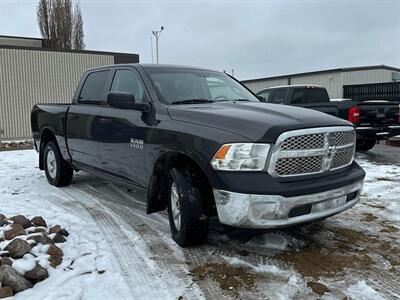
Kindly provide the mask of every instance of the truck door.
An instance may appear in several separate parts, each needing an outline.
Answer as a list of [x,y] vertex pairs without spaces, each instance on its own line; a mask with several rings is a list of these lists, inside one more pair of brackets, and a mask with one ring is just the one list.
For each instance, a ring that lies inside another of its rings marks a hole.
[[66,133],[68,148],[71,156],[74,162],[85,167],[99,168],[99,163],[98,143],[99,135],[97,130],[100,120],[99,116],[101,108],[105,100],[105,96],[108,78],[110,74],[111,70],[100,70],[89,73],[84,80],[82,87],[77,98],[70,107],[67,115],[66,126]]
[[[145,175],[146,173],[146,152],[145,137],[148,126],[143,120],[143,112],[131,109],[123,109],[113,108],[106,105],[102,109],[100,115],[100,127],[102,132],[99,147],[101,169],[109,174],[131,183],[139,187],[146,187]],[[141,103],[149,101],[149,96],[138,71],[130,66],[125,68],[116,68],[114,72],[112,82],[109,90],[117,92],[126,92],[134,95],[135,99],[135,103]]]

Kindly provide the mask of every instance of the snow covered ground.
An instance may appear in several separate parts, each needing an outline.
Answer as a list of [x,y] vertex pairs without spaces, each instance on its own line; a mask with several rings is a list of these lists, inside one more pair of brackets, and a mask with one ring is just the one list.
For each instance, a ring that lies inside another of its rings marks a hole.
[[356,299],[391,299],[400,298],[400,178],[400,166],[391,164],[379,164],[371,160],[367,154],[358,155],[357,159],[367,172],[361,203],[350,210],[321,222],[287,229],[263,232],[226,229],[213,220],[206,245],[182,250],[170,238],[168,221],[165,213],[146,216],[144,204],[136,200],[133,192],[88,174],[80,173],[74,176],[73,185],[63,188],[56,188],[48,184],[43,172],[37,168],[37,154],[32,150],[0,152],[0,212],[8,216],[22,214],[30,217],[42,215],[50,225],[59,224],[71,233],[66,243],[60,244],[64,253],[63,264],[50,271],[50,277],[30,290],[17,294],[16,299],[177,299],[181,296],[185,299],[226,299],[238,297],[250,299],[263,298],[279,299],[304,298],[342,299],[347,296]]

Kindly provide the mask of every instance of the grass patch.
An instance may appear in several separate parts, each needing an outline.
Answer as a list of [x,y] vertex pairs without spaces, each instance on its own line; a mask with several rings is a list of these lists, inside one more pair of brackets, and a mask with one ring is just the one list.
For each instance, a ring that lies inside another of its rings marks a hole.
[[238,290],[243,289],[241,288],[247,289],[254,288],[256,281],[264,277],[260,274],[252,272],[249,268],[243,267],[233,266],[226,263],[214,262],[208,262],[206,264],[194,267],[191,272],[195,280],[203,280],[207,278],[210,278],[217,283],[222,290],[231,292],[238,295]]
[[385,228],[381,229],[380,233],[381,232],[386,233],[394,233],[399,231],[399,229],[391,225],[381,225]]
[[326,293],[330,292],[329,288],[325,285],[319,282],[313,281],[308,281],[307,284],[307,286],[313,290],[313,292],[321,296]]
[[368,222],[372,222],[378,219],[378,217],[377,217],[371,213],[364,213],[362,214],[364,217],[363,221]]

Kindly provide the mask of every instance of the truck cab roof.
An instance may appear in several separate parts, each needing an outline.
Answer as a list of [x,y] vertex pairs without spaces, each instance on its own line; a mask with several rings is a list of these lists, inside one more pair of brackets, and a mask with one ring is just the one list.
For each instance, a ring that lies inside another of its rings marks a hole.
[[147,68],[160,68],[183,69],[202,70],[204,71],[221,72],[219,71],[205,68],[189,66],[182,65],[164,64],[160,64],[140,63],[128,63],[126,64],[117,64],[109,65],[93,68],[87,70],[87,72],[104,69],[110,68],[121,67],[133,67],[138,66],[146,69]]
[[270,87],[263,89],[262,91],[266,90],[282,88],[324,88],[323,86],[311,84],[298,84],[294,85],[286,85]]

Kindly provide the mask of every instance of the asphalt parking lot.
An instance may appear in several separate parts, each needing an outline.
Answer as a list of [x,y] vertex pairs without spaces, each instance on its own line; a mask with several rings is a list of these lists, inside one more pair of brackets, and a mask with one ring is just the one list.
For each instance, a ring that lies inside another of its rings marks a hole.
[[387,163],[400,164],[400,147],[395,147],[386,145],[382,140],[381,143],[376,145],[373,149],[365,153],[367,155],[368,159],[374,162],[379,163]]

